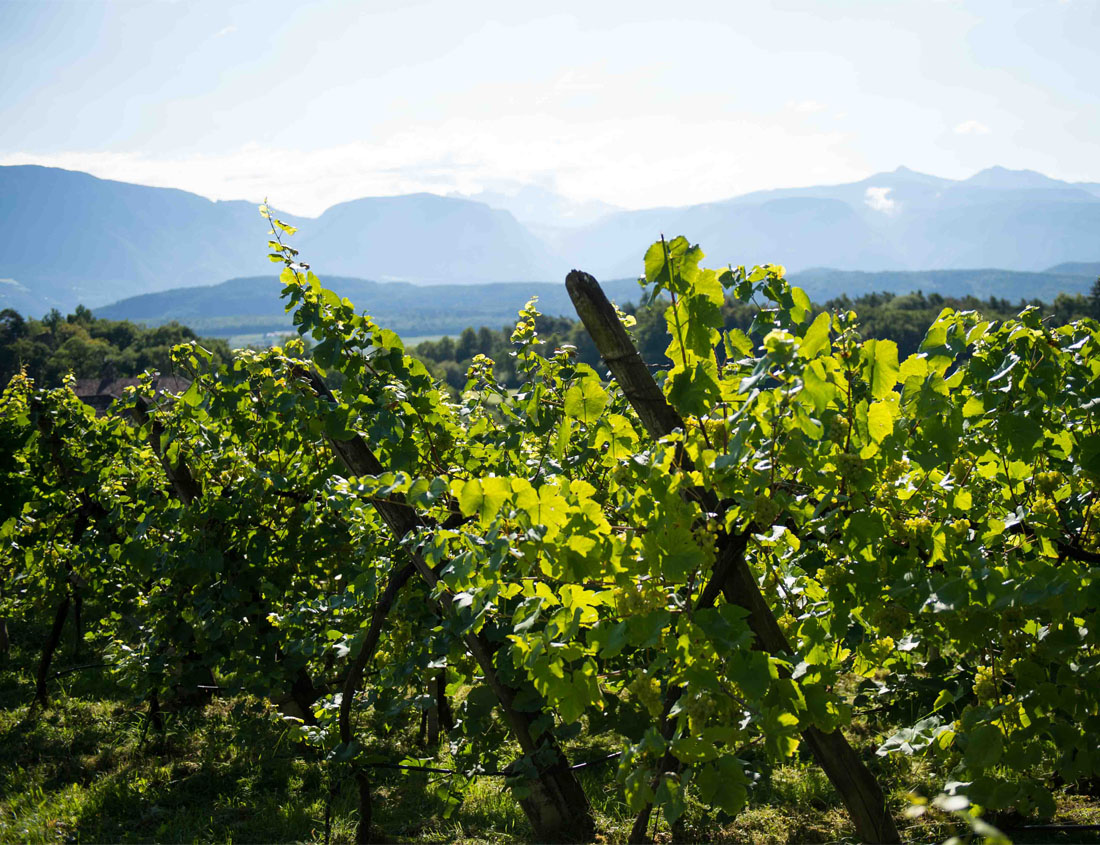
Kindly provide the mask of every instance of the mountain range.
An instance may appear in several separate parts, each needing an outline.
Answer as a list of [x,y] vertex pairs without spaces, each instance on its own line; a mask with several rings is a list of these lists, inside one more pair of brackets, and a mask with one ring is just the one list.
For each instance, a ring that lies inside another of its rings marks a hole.
[[[323,274],[324,285],[354,302],[359,310],[368,312],[379,324],[407,338],[411,336],[457,335],[467,327],[487,326],[495,329],[515,322],[519,310],[532,297],[537,295],[539,311],[550,316],[576,316],[564,284],[543,282],[454,285],[414,285],[403,282],[381,282]],[[270,275],[232,279],[214,286],[181,288],[138,296],[95,309],[96,316],[111,319],[125,319],[151,326],[177,320],[204,336],[235,337],[288,333],[294,330],[279,294],[283,287]],[[637,302],[641,290],[635,279],[603,281],[604,290],[614,302]]]
[[[585,269],[601,278],[637,277],[645,248],[661,234],[684,235],[701,244],[715,264],[781,263],[796,274],[827,267],[862,273],[988,268],[1031,273],[1065,263],[1087,266],[1100,260],[1100,183],[1066,183],[1035,172],[990,168],[962,181],[927,175],[902,168],[848,184],[755,192],[708,204],[628,211],[597,203],[575,203],[539,188],[469,197],[425,194],[364,198],[332,206],[317,218],[278,215],[301,229],[291,242],[318,271],[338,276],[431,285],[545,281],[558,283],[571,266]],[[100,307],[125,298],[177,288],[211,286],[232,278],[271,275],[266,253],[267,228],[251,201],[213,201],[184,191],[103,180],[87,174],[37,166],[0,166],[0,305],[36,315],[50,308]]]
[[[538,296],[538,310],[550,316],[575,317],[575,312],[563,284],[542,282],[453,285],[414,285],[403,282],[380,282],[322,274],[323,283],[405,339],[458,334],[468,326],[497,328],[514,323],[518,311],[531,296]],[[206,336],[226,337],[237,343],[259,342],[262,336],[278,336],[294,330],[278,294],[282,288],[271,275],[232,279],[214,286],[179,288],[132,297],[94,310],[98,317],[156,325],[175,320]],[[949,296],[999,297],[1015,303],[1022,299],[1053,300],[1060,292],[1086,293],[1100,271],[1100,262],[1092,272],[1089,265],[1068,265],[1055,272],[1024,272],[993,269],[873,272],[815,269],[789,274],[791,282],[803,288],[815,302],[824,302],[841,292],[853,297],[880,292],[903,294],[918,290]],[[608,297],[621,305],[638,302],[642,291],[635,279],[601,280]]]

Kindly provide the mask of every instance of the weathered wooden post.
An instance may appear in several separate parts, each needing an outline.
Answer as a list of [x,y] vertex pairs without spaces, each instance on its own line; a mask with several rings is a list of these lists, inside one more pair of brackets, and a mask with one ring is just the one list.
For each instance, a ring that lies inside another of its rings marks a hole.
[[[464,642],[496,696],[506,721],[525,755],[535,760],[538,771],[534,778],[525,780],[526,794],[518,800],[539,840],[589,840],[595,832],[595,825],[589,801],[556,740],[549,734],[538,737],[531,726],[545,715],[541,711],[519,710],[514,703],[517,692],[501,680],[493,663],[493,649],[483,634],[470,632],[464,635]],[[409,550],[410,565],[393,572],[382,600],[376,608],[364,645],[356,659],[356,678],[349,675],[341,708],[342,735],[347,724],[354,689],[377,644],[383,620],[398,592],[414,569],[429,586],[435,588],[441,579],[417,550]],[[357,434],[348,440],[327,439],[332,451],[354,476],[376,476],[385,473],[385,468],[361,436]],[[385,499],[372,498],[371,503],[398,540],[427,524],[401,496],[395,495]],[[335,398],[315,372],[301,372],[302,376],[319,398],[334,403]],[[360,779],[360,798],[369,793]],[[540,766],[537,761],[546,758],[552,761]],[[360,830],[360,841],[370,834]]]
[[[596,279],[584,272],[574,270],[566,277],[566,286],[576,310],[602,357],[651,437],[658,439],[686,426],[679,414],[668,402],[634,346],[614,309]],[[878,782],[849,744],[840,729],[828,734],[811,725],[801,734],[818,763],[841,795],[860,838],[869,843],[900,843],[900,837],[894,821],[887,809],[884,794]],[[741,606],[748,611],[748,621],[760,649],[772,654],[793,652],[745,559],[747,535],[722,534],[720,538],[713,572],[699,599],[699,606],[711,606],[721,594],[727,602]],[[645,830],[648,807],[636,822],[632,837]],[[690,469],[686,456],[681,455],[681,468]]]

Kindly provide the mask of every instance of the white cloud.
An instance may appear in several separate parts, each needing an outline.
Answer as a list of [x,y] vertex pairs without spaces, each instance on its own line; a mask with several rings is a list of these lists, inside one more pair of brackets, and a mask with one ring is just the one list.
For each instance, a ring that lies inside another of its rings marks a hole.
[[[672,121],[654,122],[645,114],[627,120],[613,119],[570,122],[546,115],[536,118],[518,115],[488,120],[467,118],[420,124],[349,144],[312,149],[293,149],[253,143],[218,154],[155,155],[143,152],[74,151],[46,154],[23,152],[0,153],[0,165],[38,164],[88,172],[103,178],[188,190],[215,199],[261,200],[265,196],[283,212],[314,216],[333,204],[356,198],[423,191],[475,193],[503,184],[553,184],[558,192],[574,200],[597,199],[631,209],[719,200],[753,190],[859,179],[867,174],[866,163],[851,157],[848,136],[839,132],[775,132],[770,122],[708,117],[687,125]],[[698,140],[689,154],[684,152],[684,133]]]
[[796,112],[805,114],[816,113],[823,111],[827,108],[826,104],[813,100],[803,100],[801,101],[788,101],[786,105],[788,109]]
[[216,32],[214,36],[216,38],[220,38],[228,35],[236,31],[237,27],[233,25],[229,25]]
[[972,135],[984,135],[990,133],[990,128],[976,119],[970,119],[955,126],[953,131],[957,134]]
[[899,206],[896,200],[889,198],[888,194],[891,192],[892,188],[888,187],[868,187],[865,192],[864,203],[873,210],[889,215],[895,213],[899,210]]

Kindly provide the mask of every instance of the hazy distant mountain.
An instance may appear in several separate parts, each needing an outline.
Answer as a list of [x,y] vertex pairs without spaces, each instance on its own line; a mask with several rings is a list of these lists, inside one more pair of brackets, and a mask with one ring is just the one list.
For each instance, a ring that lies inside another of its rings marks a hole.
[[1094,279],[1100,278],[1100,261],[1092,262],[1067,262],[1053,266],[1046,270],[1050,273],[1056,273],[1085,276]]
[[467,200],[423,193],[403,196],[360,199],[330,207],[318,219],[308,221],[295,243],[309,262],[329,273],[425,283],[459,283],[547,279],[562,275],[570,269],[508,212]]
[[[37,166],[0,167],[0,305],[36,314],[55,306],[65,311],[80,303],[95,307],[129,296],[188,285],[212,285],[231,277],[257,274],[272,268],[266,257],[267,228],[254,202],[215,202],[187,192],[98,179],[87,174]],[[316,220],[280,214],[281,218],[302,228],[292,242],[312,265],[331,272],[423,282],[463,282],[557,278],[567,270],[566,264],[509,214],[472,201],[419,194],[407,196],[362,199],[332,207]]]
[[[614,211],[600,203],[576,203],[534,186],[509,195],[485,193],[477,196],[503,208],[465,198],[420,194],[360,199],[334,206],[316,219],[284,217],[302,228],[292,242],[321,273],[428,284],[560,280],[569,267],[583,268],[601,278],[633,277],[641,273],[644,250],[657,237],[683,234],[703,246],[713,264],[781,263],[793,272],[824,266],[865,272],[986,267],[1032,272],[1068,262],[1086,265],[1100,260],[1100,183],[1066,183],[1032,172],[993,167],[959,182],[901,168],[852,183],[754,192],[722,201],[678,208]],[[93,307],[130,296],[189,285],[211,285],[227,278],[256,275],[272,268],[266,261],[266,228],[252,202],[214,202],[182,191],[131,185],[49,167],[0,167],[0,305],[35,314],[54,306],[66,310],[81,302]]]
[[1060,294],[1088,294],[1092,281],[1089,277],[1066,272],[1026,272],[997,269],[977,269],[867,272],[821,268],[813,268],[790,275],[791,283],[803,288],[814,301],[823,302],[843,294],[853,298],[870,293],[884,292],[904,294],[920,290],[924,293],[955,297],[974,296],[984,300],[992,296],[1015,303],[1024,300],[1038,299],[1050,303]]
[[[367,312],[382,325],[404,335],[458,334],[467,326],[497,328],[515,322],[519,309],[533,296],[539,296],[538,310],[552,316],[576,316],[564,284],[519,282],[486,284],[417,286],[399,282],[387,283],[321,274],[323,284],[354,302],[358,310]],[[232,279],[216,286],[183,288],[138,296],[95,309],[96,316],[112,319],[127,319],[153,326],[176,319],[204,335],[226,336],[294,330],[279,295],[283,287],[271,276]],[[621,304],[637,301],[642,291],[634,279],[602,282],[609,297]]]
[[534,185],[519,187],[515,192],[487,191],[466,195],[455,193],[449,195],[484,203],[491,207],[509,211],[517,220],[536,231],[540,229],[572,228],[591,224],[612,213],[622,210],[618,207],[598,200],[577,201]]
[[187,192],[97,179],[87,174],[37,166],[0,167],[0,277],[12,279],[26,291],[17,301],[10,285],[0,285],[0,306],[22,301],[26,311],[43,311],[54,305],[68,309],[81,302],[94,306],[139,292],[196,284],[213,284],[231,275],[260,272],[269,267],[264,250],[266,230],[254,204],[246,202],[215,202]]
[[[457,334],[468,326],[497,328],[514,322],[518,311],[531,296],[539,296],[539,310],[548,315],[576,317],[563,283],[508,283],[418,286],[397,282],[381,283],[364,279],[322,275],[324,284],[352,301],[382,325],[406,336]],[[155,325],[176,320],[207,336],[233,336],[293,331],[278,294],[282,288],[272,276],[234,278],[215,286],[181,288],[133,297],[94,310],[97,316]],[[791,282],[804,288],[814,301],[821,303],[845,293],[852,297],[875,292],[907,293],[918,290],[946,295],[1007,298],[1011,301],[1036,298],[1051,302],[1058,293],[1087,293],[1093,280],[1088,276],[1069,273],[1030,273],[992,269],[866,272],[816,268],[790,275]],[[641,290],[634,278],[600,282],[611,299],[621,304],[638,301]]]
[[964,181],[953,181],[901,168],[853,183],[755,192],[720,202],[686,207],[618,213],[570,234],[558,245],[560,251],[598,276],[637,272],[639,243],[647,243],[661,234],[684,234],[701,245],[713,261],[750,265],[767,261],[783,264],[791,271],[820,265],[866,271],[942,268],[998,267],[1033,272],[1063,261],[1091,261],[1100,257],[1100,184],[1059,182],[1034,172],[989,168]]

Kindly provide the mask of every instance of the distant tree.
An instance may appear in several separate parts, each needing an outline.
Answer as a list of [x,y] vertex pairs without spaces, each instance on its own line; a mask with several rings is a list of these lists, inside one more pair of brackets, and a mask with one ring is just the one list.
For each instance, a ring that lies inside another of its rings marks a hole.
[[492,330],[487,327],[481,327],[478,332],[478,351],[483,354],[491,356],[495,348],[496,340],[496,335]]
[[465,328],[461,334],[456,344],[455,353],[455,359],[461,362],[472,358],[478,351],[478,333],[472,328]]
[[87,326],[94,322],[94,317],[91,310],[82,305],[77,305],[75,311],[67,317],[67,321],[71,324],[78,324]]
[[1100,277],[1098,277],[1091,287],[1089,299],[1089,303],[1091,310],[1091,316],[1100,321]]
[[0,311],[0,343],[7,343],[13,341],[26,335],[27,331],[26,321],[18,312],[13,309],[8,308]]
[[57,308],[52,308],[43,318],[42,322],[51,332],[56,333],[58,327],[63,322],[63,318],[60,312]]

